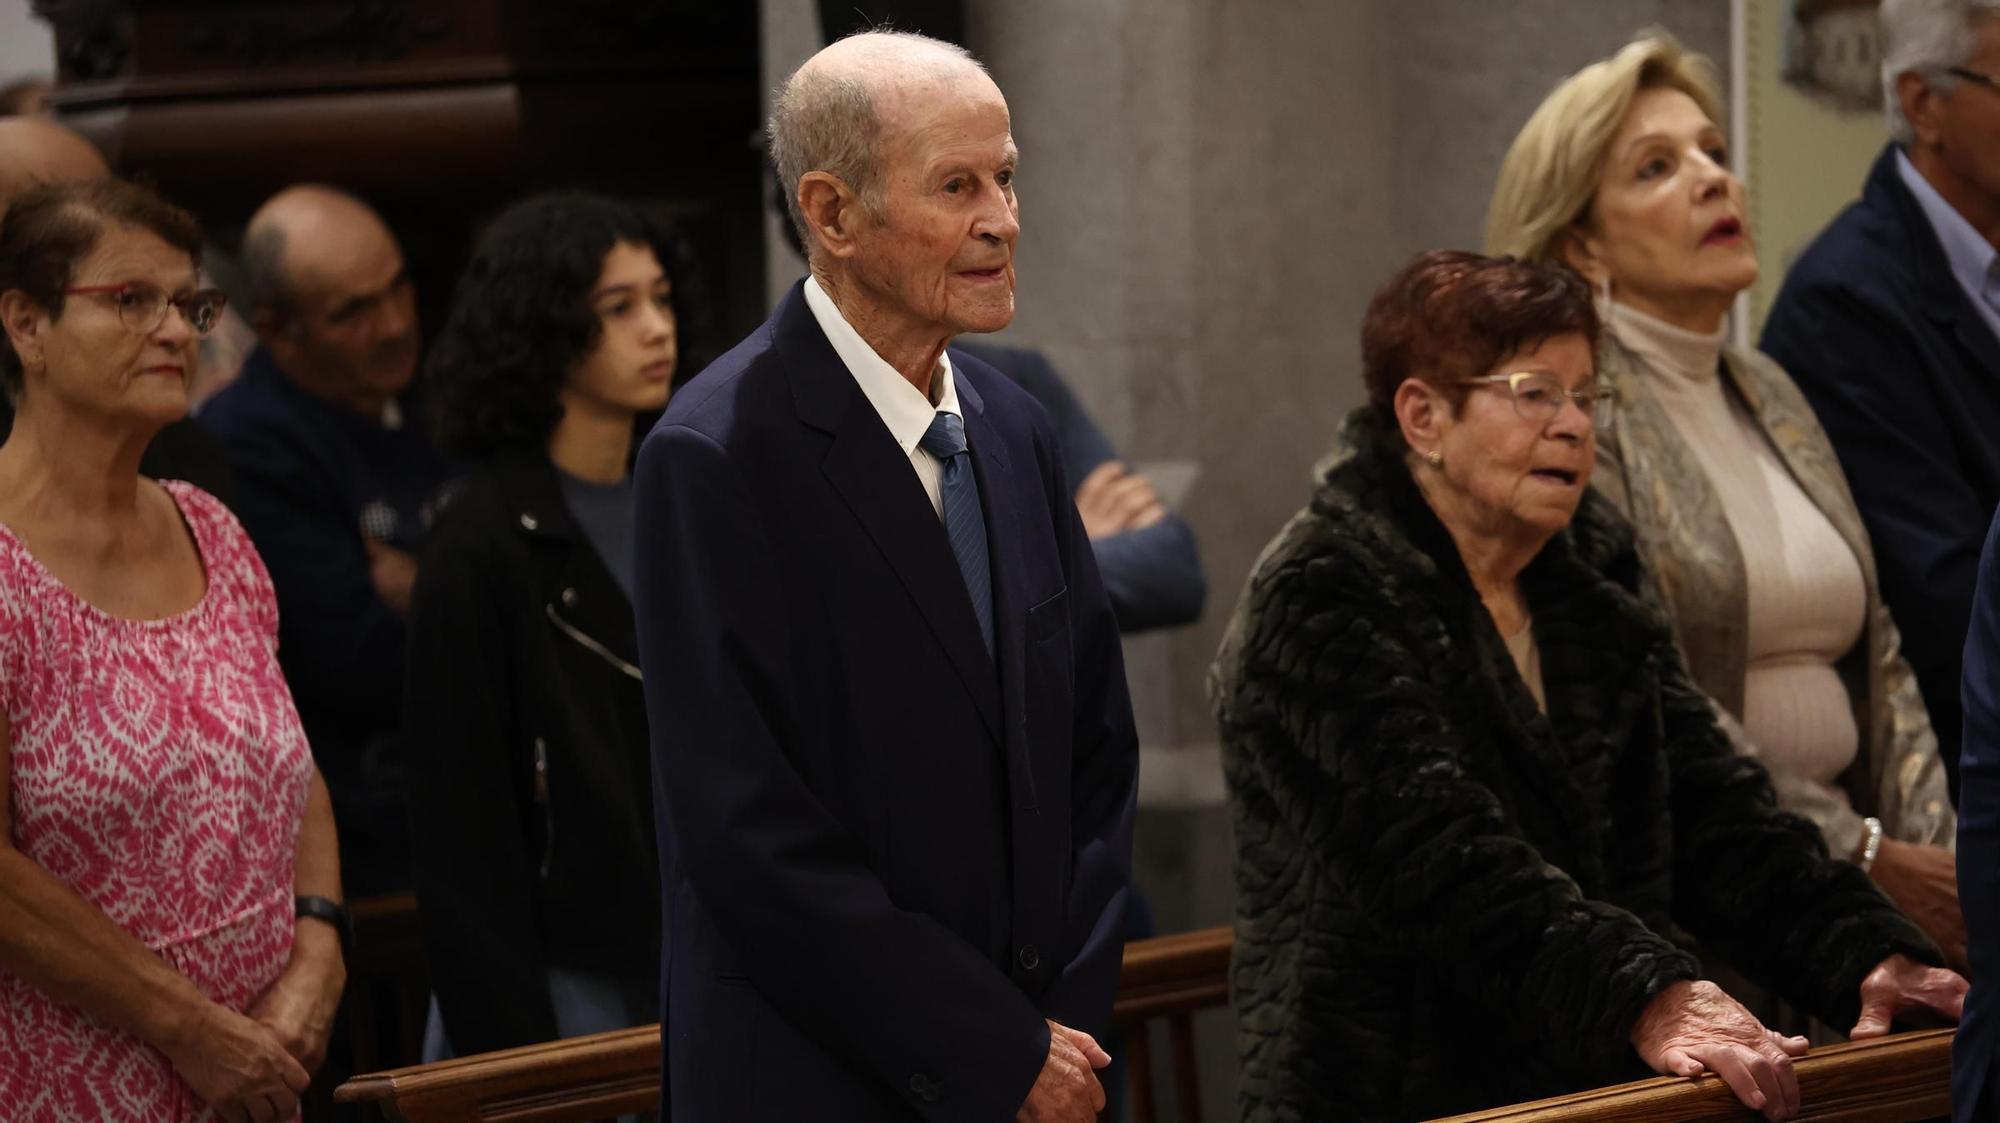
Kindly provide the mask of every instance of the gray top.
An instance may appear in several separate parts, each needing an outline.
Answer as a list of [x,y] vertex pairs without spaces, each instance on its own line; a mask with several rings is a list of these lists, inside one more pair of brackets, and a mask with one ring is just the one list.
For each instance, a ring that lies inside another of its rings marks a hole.
[[604,562],[629,601],[633,597],[634,575],[634,536],[635,504],[633,483],[630,475],[615,483],[604,484],[577,478],[558,468],[557,475],[565,501],[588,541]]

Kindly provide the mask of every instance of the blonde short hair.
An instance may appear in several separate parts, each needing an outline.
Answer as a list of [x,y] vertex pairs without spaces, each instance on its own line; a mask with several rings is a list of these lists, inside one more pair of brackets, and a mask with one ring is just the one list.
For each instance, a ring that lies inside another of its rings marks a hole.
[[1669,32],[1656,29],[1643,33],[1612,57],[1587,66],[1561,83],[1546,97],[1516,137],[1503,162],[1489,208],[1485,244],[1486,253],[1547,261],[1560,261],[1559,235],[1587,217],[1610,146],[1639,90],[1668,87],[1688,94],[1712,121],[1723,122],[1722,104],[1714,65],[1703,55],[1685,50]]

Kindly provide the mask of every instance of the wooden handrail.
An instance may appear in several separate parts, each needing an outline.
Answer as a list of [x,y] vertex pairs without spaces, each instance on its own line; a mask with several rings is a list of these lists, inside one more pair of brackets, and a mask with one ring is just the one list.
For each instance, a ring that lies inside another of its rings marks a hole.
[[375,1103],[394,1123],[461,1123],[468,1120],[569,1123],[657,1109],[660,1067],[660,1026],[653,1025],[543,1043],[355,1077],[334,1091],[336,1104]]
[[1172,1012],[1224,1006],[1228,1004],[1228,969],[1233,943],[1233,929],[1223,926],[1130,942],[1126,945],[1112,1015],[1113,1023],[1123,1025]]
[[[506,1119],[515,1123],[564,1123],[656,1109],[661,1051],[658,1024],[358,1076],[336,1089],[336,1104],[376,1103],[389,1119],[403,1123]],[[1133,1025],[1155,1016],[1226,1005],[1231,930],[1223,927],[1128,943],[1112,1018],[1121,1025]]]
[[[1802,1094],[1800,1122],[1907,1123],[1950,1115],[1950,1053],[1954,1030],[1940,1028],[1821,1047],[1795,1063]],[[1663,1077],[1456,1116],[1435,1123],[1680,1123],[1743,1123],[1763,1117],[1742,1106],[1718,1076],[1691,1079]]]
[[[375,1103],[395,1123],[458,1123],[465,1120],[517,1123],[572,1123],[657,1109],[660,1032],[656,1024],[356,1077],[335,1091],[338,1104]],[[1951,1030],[1930,1030],[1820,1048],[1797,1062],[1804,1123],[1904,1123],[1948,1115]],[[1137,1074],[1152,1048],[1144,1043],[1147,1023],[1164,1017],[1172,1044],[1172,1074],[1184,1114],[1199,1103],[1188,1020],[1198,1010],[1226,1005],[1231,932],[1218,928],[1135,942],[1127,946],[1112,1019],[1126,1029],[1125,1048]],[[1745,1123],[1762,1118],[1742,1107],[1721,1079],[1710,1076],[1696,1079],[1658,1078],[1458,1116],[1442,1123]],[[1135,1118],[1148,1118],[1152,1108],[1150,1080],[1133,1084]]]

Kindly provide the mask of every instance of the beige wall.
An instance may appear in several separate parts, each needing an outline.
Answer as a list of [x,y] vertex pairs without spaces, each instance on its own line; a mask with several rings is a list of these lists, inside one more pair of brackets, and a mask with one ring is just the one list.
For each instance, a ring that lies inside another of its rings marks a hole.
[[1782,81],[1783,40],[1793,0],[1745,0],[1746,101],[1744,111],[1748,148],[1740,165],[1749,184],[1750,217],[1763,270],[1749,294],[1748,339],[1756,339],[1790,265],[1825,225],[1860,194],[1868,169],[1889,137],[1881,109],[1861,111],[1835,108]]
[[55,69],[52,31],[47,24],[32,16],[28,0],[0,0],[0,87],[27,78],[53,78]]
[[1202,470],[1185,509],[1201,537],[1212,583],[1210,610],[1197,628],[1135,646],[1132,660],[1149,746],[1149,795],[1168,802],[1213,796],[1212,731],[1200,683],[1224,622],[1258,549],[1307,495],[1310,467],[1359,393],[1356,341],[1360,315],[1374,286],[1414,251],[1441,246],[1478,247],[1489,185],[1514,131],[1555,81],[1651,24],[1664,24],[1726,65],[1729,10],[1725,0],[1341,0],[972,0],[971,39],[1009,97],[1024,158],[1019,314],[1007,337],[1048,351],[1129,459],[1190,458]]

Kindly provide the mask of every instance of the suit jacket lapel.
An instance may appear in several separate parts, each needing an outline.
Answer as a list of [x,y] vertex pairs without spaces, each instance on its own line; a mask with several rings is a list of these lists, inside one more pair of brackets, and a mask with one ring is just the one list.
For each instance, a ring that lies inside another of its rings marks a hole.
[[802,422],[832,435],[821,469],[910,596],[969,693],[996,744],[1002,741],[999,688],[992,658],[988,657],[966,588],[944,530],[908,460],[822,333],[797,285],[773,315],[774,343],[785,365]]
[[[1000,433],[985,416],[983,400],[971,382],[961,377],[954,383],[965,414],[968,438],[986,522],[993,595],[995,657],[998,663],[1004,728],[1008,734],[1024,726],[1026,711],[1024,680],[1026,660],[1023,628],[1029,606],[1019,579],[1024,572],[1022,515],[1012,465]],[[1001,739],[1007,754],[1016,806],[1030,810],[1036,806],[1035,786],[1024,745],[1015,743],[1018,739],[1003,735]]]
[[1973,369],[2000,378],[2000,342],[1952,272],[1949,258],[1921,203],[1904,182],[1895,164],[1893,142],[1878,159],[1870,174],[1869,193],[1879,191],[1909,241],[1924,297],[1922,302],[1932,318],[1941,322],[1970,359]]

